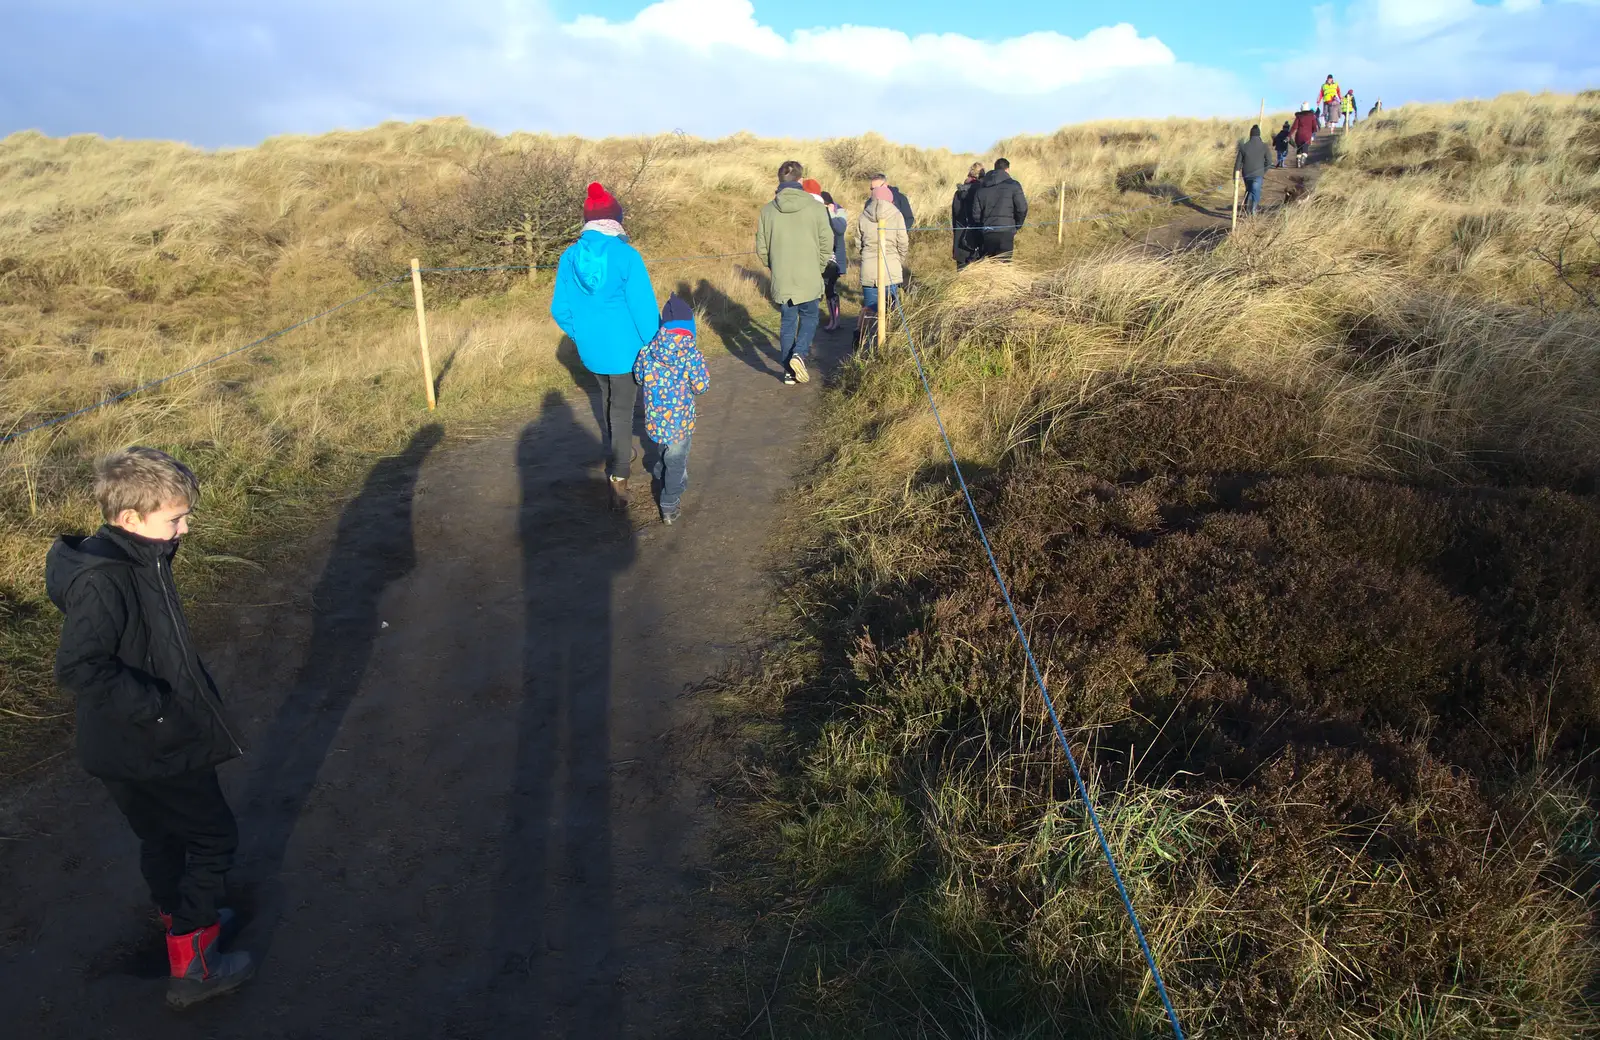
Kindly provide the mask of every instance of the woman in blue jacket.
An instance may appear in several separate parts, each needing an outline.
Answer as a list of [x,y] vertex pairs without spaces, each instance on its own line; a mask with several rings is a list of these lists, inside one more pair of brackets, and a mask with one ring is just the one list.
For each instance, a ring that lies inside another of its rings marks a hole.
[[625,507],[632,457],[632,428],[637,389],[632,373],[639,352],[659,331],[658,309],[649,276],[639,252],[629,243],[621,223],[622,207],[599,183],[590,183],[584,205],[585,224],[578,240],[564,251],[559,261],[551,307],[552,318],[574,343],[585,367],[597,377],[602,395],[608,475],[616,506]]

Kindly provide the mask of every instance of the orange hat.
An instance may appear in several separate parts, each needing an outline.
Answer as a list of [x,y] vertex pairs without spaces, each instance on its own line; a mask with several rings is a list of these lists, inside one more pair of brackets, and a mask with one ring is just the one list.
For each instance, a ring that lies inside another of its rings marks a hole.
[[821,185],[817,180],[808,178],[802,181],[802,189],[807,192],[814,195],[820,195],[823,190]]

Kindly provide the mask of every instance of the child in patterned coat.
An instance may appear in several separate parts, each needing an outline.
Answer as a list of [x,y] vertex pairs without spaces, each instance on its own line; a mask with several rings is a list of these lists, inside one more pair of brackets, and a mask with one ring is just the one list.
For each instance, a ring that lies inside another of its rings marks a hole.
[[660,511],[664,524],[673,525],[681,516],[680,500],[688,482],[687,463],[696,412],[694,397],[709,389],[709,377],[703,357],[696,345],[696,326],[692,308],[674,293],[663,306],[660,331],[639,354],[634,366],[634,377],[645,390],[646,432],[661,450],[654,473],[661,482]]

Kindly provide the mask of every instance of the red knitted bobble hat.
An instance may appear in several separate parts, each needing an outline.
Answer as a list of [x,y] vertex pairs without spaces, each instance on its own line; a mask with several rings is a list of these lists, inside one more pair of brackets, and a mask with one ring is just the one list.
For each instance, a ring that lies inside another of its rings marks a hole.
[[622,220],[622,207],[614,197],[598,182],[593,182],[588,185],[583,208],[584,221],[603,220]]

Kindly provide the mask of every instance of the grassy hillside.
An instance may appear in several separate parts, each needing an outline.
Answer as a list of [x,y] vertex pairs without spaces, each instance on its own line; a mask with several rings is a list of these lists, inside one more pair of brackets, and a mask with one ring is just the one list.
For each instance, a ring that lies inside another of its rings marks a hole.
[[[1600,512],[1595,499],[1600,322],[1582,275],[1593,270],[1600,99],[1525,98],[1398,112],[1342,138],[1319,193],[1207,254],[1101,253],[1055,265],[975,270],[915,300],[912,329],[1041,667],[1100,802],[1117,856],[1187,1028],[1201,1037],[1569,1037],[1600,1034],[1594,1001],[1595,749],[1600,732]],[[906,350],[856,362],[827,408],[824,458],[804,491],[814,507],[811,550],[790,576],[799,635],[734,698],[768,703],[771,721],[751,772],[772,879],[755,887],[762,905],[783,905],[770,941],[788,954],[769,1018],[777,1035],[1162,1037],[1165,1022],[982,554]]]
[[[1600,688],[1600,514],[1596,511],[1600,98],[1525,97],[1396,111],[1341,138],[1317,193],[1209,251],[1167,256],[1121,245],[1171,209],[1022,236],[1022,264],[950,274],[946,233],[917,237],[910,319],[966,473],[1186,1023],[1197,1037],[1593,1036],[1596,688]],[[816,466],[800,491],[803,556],[790,575],[796,637],[729,697],[739,720],[757,714],[744,890],[771,918],[774,1036],[1156,1036],[1162,1020],[977,545],[903,343],[852,363],[824,406]],[[779,160],[796,157],[852,204],[873,167],[887,168],[927,222],[938,223],[970,157],[877,141],[584,141],[495,136],[448,120],[208,154],[171,145],[14,135],[0,145],[0,429],[17,429],[228,348],[401,273],[402,264],[541,260],[564,233],[554,199],[592,174],[627,184],[639,245],[653,258],[743,251]],[[187,580],[215,590],[290,542],[368,463],[425,421],[403,284],[312,328],[0,450],[0,773],[59,745],[67,706],[47,678],[56,615],[42,600],[39,571],[51,533],[94,523],[81,489],[94,454],[135,439],[179,450],[209,481]],[[458,435],[498,428],[549,386],[570,386],[546,312],[548,276],[494,273],[431,280],[442,419]],[[1090,125],[1002,143],[1042,218],[1131,209],[1224,182],[1241,122]],[[691,289],[713,334],[776,324],[747,257],[662,264],[655,286]]]
[[[873,168],[888,169],[931,224],[947,220],[949,194],[975,156],[905,148],[874,138],[816,141],[653,139],[592,142],[523,135],[502,138],[454,119],[314,137],[278,138],[252,149],[210,153],[170,143],[14,134],[0,142],[0,431],[16,431],[224,352],[404,273],[411,255],[430,265],[528,262],[524,243],[468,240],[457,217],[544,203],[557,223],[535,260],[547,263],[578,215],[562,191],[596,176],[623,186],[637,243],[652,258],[739,252],[752,248],[754,218],[783,159],[798,157],[842,199],[858,204]],[[374,457],[402,443],[425,418],[408,285],[399,284],[316,325],[118,404],[0,447],[0,775],[62,738],[69,721],[47,670],[58,617],[42,596],[42,562],[52,534],[96,523],[84,490],[94,456],[137,441],[168,447],[194,463],[206,481],[203,515],[185,562],[199,590],[247,578],[268,547],[307,527]],[[429,278],[435,367],[442,374],[440,419],[456,434],[491,429],[523,413],[547,386],[572,386],[556,355],[559,336],[547,315],[549,275],[476,274]],[[1117,170],[1159,166],[1161,181],[1193,188],[1225,177],[1226,147],[1240,127],[1192,121],[1091,128],[1082,140],[1028,143],[1015,168],[1046,209],[1052,196],[1039,185],[1071,176],[1069,213],[1149,200],[1118,189]],[[776,328],[749,258],[656,265],[657,292],[686,284],[711,318],[710,337],[751,320]],[[946,235],[932,232],[917,239],[917,263],[931,272],[948,253]],[[1071,251],[1105,230],[1084,226],[1067,239]],[[1056,249],[1053,233],[1026,243],[1035,254]]]

